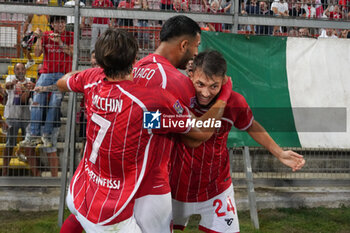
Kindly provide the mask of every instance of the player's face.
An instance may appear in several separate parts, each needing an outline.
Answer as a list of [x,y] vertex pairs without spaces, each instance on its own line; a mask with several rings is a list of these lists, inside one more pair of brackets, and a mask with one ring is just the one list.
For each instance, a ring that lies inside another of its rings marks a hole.
[[177,68],[184,69],[186,69],[186,66],[189,60],[193,59],[198,53],[198,49],[200,42],[201,39],[200,34],[197,34],[195,38],[193,39],[189,39],[188,42],[186,49],[180,60],[179,64]]
[[224,77],[214,75],[210,78],[204,74],[204,73],[201,68],[197,68],[194,72],[192,79],[191,79],[194,85],[196,93],[197,102],[202,106],[208,106],[213,100],[221,90],[222,84]]

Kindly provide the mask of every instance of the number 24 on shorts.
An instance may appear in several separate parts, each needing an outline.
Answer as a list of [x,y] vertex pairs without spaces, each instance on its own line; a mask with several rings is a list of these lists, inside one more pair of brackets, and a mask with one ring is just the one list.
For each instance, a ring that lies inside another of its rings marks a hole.
[[[217,206],[215,210],[215,214],[216,213],[218,217],[222,217],[226,215],[225,211],[223,210],[222,209],[223,205],[222,200],[218,199],[215,199],[213,203],[213,206]],[[235,210],[230,197],[227,197],[227,209],[228,213],[230,211],[232,211],[234,215],[235,214]]]

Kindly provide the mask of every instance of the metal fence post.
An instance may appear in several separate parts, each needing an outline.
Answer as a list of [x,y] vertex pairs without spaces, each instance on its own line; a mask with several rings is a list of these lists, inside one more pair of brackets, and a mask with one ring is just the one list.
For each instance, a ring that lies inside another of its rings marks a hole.
[[[74,169],[75,140],[75,126],[76,104],[76,93],[71,92],[69,95],[68,107],[65,138],[65,142],[69,144],[65,146],[63,156],[62,162],[61,181],[61,191],[59,203],[58,221],[58,225],[62,226],[64,218],[65,201],[66,193],[67,182],[68,160],[68,153],[70,156],[70,167],[69,171],[70,171],[69,181],[73,175]],[[78,66],[79,50],[79,42],[80,32],[79,28],[80,20],[80,0],[75,0],[74,15],[74,37],[72,66],[72,70],[77,70]]]
[[[233,17],[233,23],[232,27],[231,32],[237,34],[238,30],[238,26],[239,16],[238,18],[239,10],[239,0],[232,0],[231,0],[231,4],[232,2],[233,1],[233,5],[234,3],[233,13],[231,9],[230,12],[234,14]],[[232,7],[231,8],[232,10]]]
[[252,171],[251,162],[250,158],[249,147],[245,146],[243,150],[243,154],[244,160],[243,158],[244,163],[244,167],[246,175],[247,187],[249,203],[249,205],[251,220],[253,224],[256,229],[259,229],[259,223],[257,211],[256,201],[256,197],[254,187]]

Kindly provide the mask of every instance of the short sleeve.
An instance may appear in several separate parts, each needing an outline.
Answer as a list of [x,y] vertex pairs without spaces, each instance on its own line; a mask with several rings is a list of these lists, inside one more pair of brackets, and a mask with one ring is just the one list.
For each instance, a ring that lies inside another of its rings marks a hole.
[[86,79],[85,76],[86,76],[86,72],[82,71],[82,72],[74,74],[75,75],[70,76],[67,80],[67,86],[71,91],[76,92],[84,92],[84,88]]
[[238,93],[234,92],[232,92],[231,97],[230,97],[228,106],[229,108],[231,119],[232,120],[235,127],[240,130],[244,130],[248,129],[251,125],[254,119],[251,109],[243,96]]

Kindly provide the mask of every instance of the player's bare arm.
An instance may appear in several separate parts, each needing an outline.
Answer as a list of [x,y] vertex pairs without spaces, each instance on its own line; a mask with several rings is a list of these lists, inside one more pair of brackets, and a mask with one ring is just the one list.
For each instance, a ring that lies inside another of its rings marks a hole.
[[247,129],[247,133],[257,142],[263,146],[269,151],[285,165],[289,167],[294,171],[296,171],[300,169],[304,166],[305,162],[303,156],[293,151],[289,150],[285,151],[279,146],[276,143],[270,136],[268,133],[257,121],[253,120],[252,125]]

